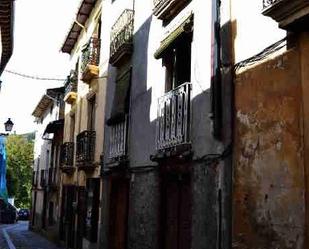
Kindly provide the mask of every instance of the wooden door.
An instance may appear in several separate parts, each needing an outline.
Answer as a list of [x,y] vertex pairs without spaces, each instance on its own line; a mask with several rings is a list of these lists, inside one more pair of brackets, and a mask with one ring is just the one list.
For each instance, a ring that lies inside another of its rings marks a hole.
[[86,203],[87,197],[86,189],[84,186],[80,186],[79,188],[78,186],[77,201],[77,222],[76,241],[76,248],[78,249],[82,249],[83,238],[85,233],[86,212],[87,211],[86,207]]
[[129,189],[129,183],[127,179],[119,179],[111,181],[110,204],[110,223],[109,227],[110,249],[125,249],[127,240],[127,229],[128,211]]
[[161,215],[162,248],[167,249],[191,249],[191,230],[192,208],[192,196],[190,174],[174,174],[170,174],[163,176],[162,188]]
[[65,225],[64,221],[65,207],[65,195],[66,189],[65,191],[66,186],[64,186],[62,187],[61,198],[61,204],[60,211],[59,228],[59,237],[61,241],[64,241],[65,239]]
[[86,193],[87,191],[86,212],[86,231],[85,236],[90,242],[95,243],[97,242],[98,222],[99,218],[99,211],[100,189],[100,179],[98,178],[89,178],[87,180]]
[[46,217],[47,211],[46,213],[47,207],[47,194],[46,190],[44,190],[43,195],[43,202],[42,217],[42,229],[46,229]]
[[74,244],[75,216],[73,208],[73,203],[75,200],[75,190],[76,192],[75,186],[71,185],[70,185],[65,188],[65,211],[64,215],[65,223],[65,244],[67,248],[74,248]]

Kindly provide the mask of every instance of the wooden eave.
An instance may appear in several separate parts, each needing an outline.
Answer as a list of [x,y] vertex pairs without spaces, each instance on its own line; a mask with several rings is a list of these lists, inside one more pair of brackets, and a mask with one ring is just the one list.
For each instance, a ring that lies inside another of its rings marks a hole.
[[32,116],[37,117],[35,118],[40,118],[42,117],[44,113],[53,101],[48,95],[44,94],[37,105],[32,114]]
[[36,117],[37,118],[41,118],[47,109],[54,100],[53,99],[53,98],[57,98],[57,94],[63,94],[64,90],[64,87],[60,87],[58,88],[54,88],[48,89],[46,90],[46,94],[44,94],[34,110],[32,114],[32,116]]
[[82,28],[79,24],[83,25],[84,26],[88,19],[97,1],[98,0],[83,0],[77,13],[75,20],[72,25],[70,30],[65,39],[65,41],[61,48],[61,52],[70,54],[75,45],[82,30]]
[[14,2],[11,0],[1,0],[0,3],[0,17],[1,37],[1,41],[2,51],[0,65],[0,75],[1,75],[5,67],[12,55],[13,49],[13,34],[14,12]]

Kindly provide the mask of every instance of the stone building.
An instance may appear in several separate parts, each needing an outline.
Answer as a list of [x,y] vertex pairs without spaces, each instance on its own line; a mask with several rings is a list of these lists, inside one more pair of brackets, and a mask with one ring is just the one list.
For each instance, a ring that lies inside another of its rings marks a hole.
[[[219,4],[215,1],[193,0],[189,1],[151,0],[136,1],[132,0],[103,1],[101,44],[109,44],[109,53],[102,53],[101,61],[109,61],[107,71],[104,142],[102,172],[102,197],[100,241],[101,248],[134,248],[138,249],[147,248],[219,248],[230,241],[230,194],[231,189],[229,148],[231,138],[230,99],[229,86],[219,88],[219,42],[215,35],[219,26]],[[224,96],[227,107],[222,113],[221,96]]]
[[59,213],[60,207],[59,197],[60,181],[60,149],[62,144],[63,134],[64,112],[64,100],[63,102],[64,87],[58,87],[60,88],[47,89],[46,92],[39,101],[32,114],[35,118],[35,122],[37,123],[37,130],[35,135],[34,152],[33,178],[32,187],[32,208],[31,213],[30,228],[41,233],[50,239],[56,241],[58,240]]
[[83,0],[61,50],[71,55],[71,70],[65,85],[65,111],[63,141],[60,151],[61,179],[58,203],[59,238],[67,248],[153,249],[260,248],[304,249],[308,244],[308,182],[306,150],[308,146],[307,73],[309,40],[306,25],[308,18],[308,3],[303,0],[292,1],[278,0],[227,1],[181,0]]
[[105,85],[106,77],[101,69],[104,63],[100,56],[102,52],[100,38],[101,40],[101,9],[102,1],[98,0],[83,0],[80,5],[74,21],[68,33],[62,46],[62,52],[70,54],[71,71],[67,81],[64,99],[66,103],[65,109],[64,138],[61,153],[61,164],[62,176],[60,224],[59,231],[60,239],[67,248],[96,248],[98,239],[99,213],[100,185],[100,160],[103,148]]
[[[308,52],[309,40],[307,24],[309,15],[307,1],[283,1],[272,0],[270,1],[251,1],[247,3],[240,1],[233,1],[231,16],[232,27],[231,32],[233,39],[230,44],[235,64],[234,94],[235,104],[234,120],[233,205],[233,248],[283,248],[308,248],[308,158],[307,152],[308,142],[308,95]],[[246,13],[237,11],[241,8],[246,9]]]

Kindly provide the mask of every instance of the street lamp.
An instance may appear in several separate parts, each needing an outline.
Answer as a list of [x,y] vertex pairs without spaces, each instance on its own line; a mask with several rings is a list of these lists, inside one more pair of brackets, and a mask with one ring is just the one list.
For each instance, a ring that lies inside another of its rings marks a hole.
[[14,124],[9,117],[8,119],[4,124],[6,133],[7,132],[11,132]]

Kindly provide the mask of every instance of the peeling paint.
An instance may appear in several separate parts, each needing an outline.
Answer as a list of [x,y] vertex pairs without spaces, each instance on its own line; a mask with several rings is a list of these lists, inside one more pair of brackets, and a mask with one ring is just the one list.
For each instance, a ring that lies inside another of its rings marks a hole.
[[272,60],[266,61],[241,73],[236,77],[235,94],[236,119],[235,126],[234,175],[233,248],[242,249],[301,249],[304,245],[304,196],[303,149],[301,123],[301,86],[299,57],[297,51],[292,50]]

